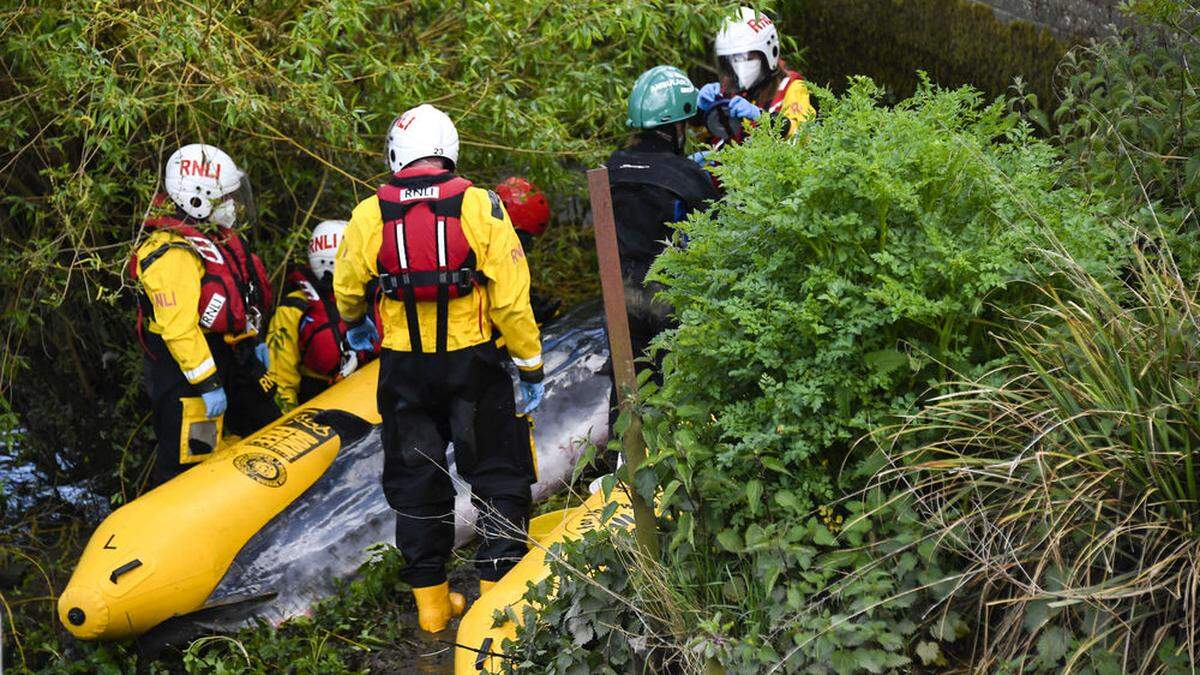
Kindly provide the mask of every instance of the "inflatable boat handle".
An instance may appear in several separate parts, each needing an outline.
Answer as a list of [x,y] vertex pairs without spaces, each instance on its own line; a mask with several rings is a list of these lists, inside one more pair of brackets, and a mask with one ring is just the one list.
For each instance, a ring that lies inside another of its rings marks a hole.
[[119,577],[140,567],[142,563],[139,559],[135,559],[113,570],[109,578],[113,584],[117,583]]

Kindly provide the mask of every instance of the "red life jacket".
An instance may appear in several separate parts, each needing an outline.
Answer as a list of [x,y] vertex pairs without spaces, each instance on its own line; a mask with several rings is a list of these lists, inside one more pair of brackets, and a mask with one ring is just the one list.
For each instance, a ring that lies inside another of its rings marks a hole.
[[[308,267],[295,267],[288,275],[282,304],[298,308],[303,311],[298,330],[298,342],[302,364],[312,372],[332,379],[338,375],[343,363],[342,346],[347,327],[340,317],[333,294],[321,292],[322,287]],[[306,298],[302,303],[293,303],[297,298],[290,297],[293,290],[300,290]]]
[[[262,260],[249,250],[244,240],[233,230],[223,229],[224,237],[212,238],[187,222],[171,217],[157,217],[146,221],[146,227],[167,229],[183,237],[188,244],[173,243],[164,244],[139,261],[136,252],[131,256],[129,267],[130,276],[135,279],[171,248],[182,248],[198,256],[204,265],[198,309],[200,326],[214,333],[236,335],[259,331],[267,311],[272,302],[272,292]],[[139,331],[144,308],[147,302],[139,305]]]
[[377,191],[383,223],[382,240],[377,259],[381,292],[389,298],[403,301],[413,350],[422,351],[416,302],[437,302],[437,352],[446,351],[448,303],[450,299],[466,296],[485,280],[476,267],[476,257],[463,232],[461,220],[463,196],[472,183],[445,170],[407,169],[399,172]]
[[783,80],[778,86],[770,104],[765,112],[771,114],[775,114],[781,111],[783,101],[788,90],[794,81],[803,81],[803,77],[798,72],[790,70],[786,70]]

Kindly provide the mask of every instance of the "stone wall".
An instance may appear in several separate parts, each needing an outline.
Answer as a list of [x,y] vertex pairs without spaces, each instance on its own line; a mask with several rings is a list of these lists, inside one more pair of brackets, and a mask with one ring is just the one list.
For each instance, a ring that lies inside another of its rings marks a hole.
[[1073,41],[1109,34],[1112,26],[1125,24],[1124,17],[1116,10],[1119,0],[973,0],[992,7],[999,19],[1006,21],[1025,21],[1046,28],[1062,40]]
[[[990,99],[1010,94],[1014,78],[1020,77],[1026,90],[1036,93],[1040,101],[1053,101],[1053,71],[1071,42],[1080,38],[1060,38],[1045,23],[1057,19],[1062,26],[1083,24],[1082,14],[1066,11],[1068,4],[1106,6],[1114,0],[882,0],[783,0],[780,4],[780,31],[794,40],[796,50],[786,49],[784,54],[808,79],[840,91],[850,76],[865,74],[885,87],[894,101],[911,95],[918,83],[917,70],[924,71],[936,83],[949,87],[971,84]],[[1046,13],[1045,6],[1052,2],[1062,6],[1059,15]],[[1017,20],[1017,11],[1024,11],[1032,20]],[[1099,26],[1104,19],[1092,17],[1088,25]]]

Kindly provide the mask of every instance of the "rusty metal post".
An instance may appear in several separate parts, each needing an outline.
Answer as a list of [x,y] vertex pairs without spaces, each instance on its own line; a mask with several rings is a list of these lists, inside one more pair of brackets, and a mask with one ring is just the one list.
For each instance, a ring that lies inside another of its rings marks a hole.
[[[601,167],[587,172],[607,329],[615,381],[621,410],[629,415],[630,423],[623,440],[625,462],[631,479],[645,460],[645,447],[642,432],[642,421],[633,404],[638,390],[628,323],[607,168]],[[653,508],[631,485],[629,490],[635,523],[635,537],[640,547],[656,561],[660,557],[656,518]]]

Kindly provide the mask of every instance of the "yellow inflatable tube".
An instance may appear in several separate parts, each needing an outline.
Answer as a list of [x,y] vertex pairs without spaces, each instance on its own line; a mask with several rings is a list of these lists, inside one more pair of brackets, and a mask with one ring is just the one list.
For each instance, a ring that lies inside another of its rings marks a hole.
[[[460,621],[455,650],[455,675],[473,675],[483,672],[499,673],[503,642],[516,636],[516,626],[511,620],[493,628],[495,611],[511,608],[510,616],[521,617],[527,603],[523,598],[529,584],[539,582],[548,576],[547,550],[552,544],[566,540],[579,538],[586,533],[602,526],[628,528],[632,526],[633,516],[627,495],[617,487],[606,500],[602,491],[595,492],[580,506],[572,510],[545,537],[537,538],[533,547],[516,566],[473,604]],[[617,509],[606,523],[600,523],[601,514],[610,502],[617,502]]]
[[375,396],[379,365],[376,360],[329,390],[264,429],[215,453],[211,458],[113,512],[93,534],[58,604],[59,621],[76,637],[84,639],[114,639],[138,635],[169,618],[201,609],[241,548],[251,537],[313,484],[328,469],[343,443],[333,425],[339,419],[380,423]]

